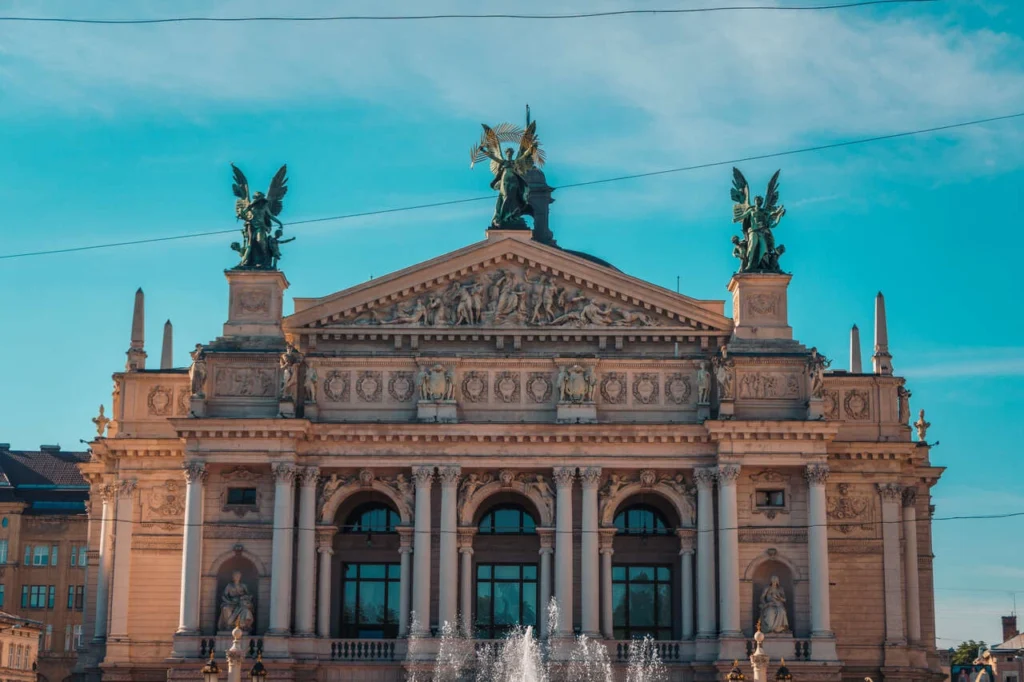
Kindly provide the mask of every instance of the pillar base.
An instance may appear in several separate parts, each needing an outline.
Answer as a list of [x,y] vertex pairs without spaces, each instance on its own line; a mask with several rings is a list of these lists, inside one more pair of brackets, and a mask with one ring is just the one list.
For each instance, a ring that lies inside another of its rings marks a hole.
[[279,402],[279,415],[283,418],[294,418],[296,415],[295,406],[290,400],[286,401],[283,400]]
[[820,398],[811,398],[808,402],[807,420],[824,420],[824,401]]
[[417,421],[427,423],[457,423],[457,403],[453,400],[451,401],[420,401],[417,405]]
[[590,424],[597,423],[597,417],[596,404],[591,402],[585,403],[557,403],[556,423],[561,424]]
[[734,338],[768,340],[792,340],[792,329],[788,324],[787,288],[792,276],[786,274],[766,273],[736,273],[727,287],[733,296]]
[[710,404],[706,403],[702,404],[697,404],[697,418],[698,422],[702,422],[706,420],[710,419]]
[[727,420],[732,419],[735,413],[735,405],[734,400],[730,399],[720,401],[718,415],[718,419],[723,420]]
[[722,633],[719,638],[718,645],[718,660],[725,661],[731,661],[746,658],[746,640],[741,633]]
[[303,407],[303,416],[304,418],[312,421],[316,421],[318,417],[318,407],[316,403],[306,402]]
[[226,270],[225,274],[229,283],[229,318],[223,328],[223,336],[264,337],[283,338],[282,325],[283,292],[290,284],[281,272],[274,270]]
[[190,412],[192,416],[201,418],[206,416],[206,402],[205,398],[194,396],[190,397]]
[[810,652],[811,660],[818,661],[835,661],[839,660],[836,648],[836,639],[830,631],[829,633],[812,633],[810,647]]

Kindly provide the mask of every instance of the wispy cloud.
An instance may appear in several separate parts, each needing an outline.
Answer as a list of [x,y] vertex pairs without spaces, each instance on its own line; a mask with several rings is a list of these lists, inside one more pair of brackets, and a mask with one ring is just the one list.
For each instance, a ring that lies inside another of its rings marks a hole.
[[1024,348],[979,348],[958,350],[934,355],[932,361],[901,369],[901,373],[911,379],[959,379],[965,377],[1008,377],[1024,375]]

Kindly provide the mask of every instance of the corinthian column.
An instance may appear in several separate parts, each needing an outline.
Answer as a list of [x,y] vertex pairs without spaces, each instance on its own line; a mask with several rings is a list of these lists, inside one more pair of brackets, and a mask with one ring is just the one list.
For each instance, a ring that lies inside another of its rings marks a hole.
[[541,638],[546,638],[551,635],[548,610],[552,595],[551,576],[551,566],[553,550],[553,537],[554,529],[547,527],[537,527],[540,546],[539,552],[540,558],[540,602],[538,612]]
[[182,569],[180,595],[179,625],[177,630],[178,634],[197,634],[199,629],[199,593],[201,573],[201,559],[203,524],[203,490],[207,475],[204,462],[193,461],[182,464],[186,482],[185,509],[183,536]]
[[459,529],[458,534],[459,547],[458,549],[461,559],[461,626],[464,636],[472,636],[473,612],[473,571],[472,567],[473,547],[473,540],[477,530],[476,527],[464,527]]
[[882,500],[883,577],[885,605],[886,645],[901,645],[905,643],[903,610],[905,601],[901,589],[901,565],[899,527],[903,487],[895,483],[878,483],[877,488]]
[[136,488],[136,480],[123,480],[118,483],[118,497],[115,528],[115,552],[113,566],[114,571],[113,578],[110,618],[110,640],[128,639],[128,615],[131,578],[131,549],[133,530],[134,493]]
[[457,491],[460,478],[460,468],[453,466],[448,466],[437,469],[441,485],[441,509],[439,551],[439,627],[447,623],[451,626],[456,626],[458,603],[458,564],[457,525]]
[[554,468],[553,477],[556,485],[555,594],[558,606],[558,622],[555,637],[570,637],[573,633],[573,570],[572,491],[575,469],[567,467]]
[[314,632],[315,568],[315,531],[316,486],[319,479],[319,469],[315,467],[308,467],[301,470],[297,551],[296,609],[295,616],[296,634],[303,636],[312,636]]
[[433,467],[417,467],[412,471],[415,484],[413,596],[413,609],[414,615],[412,637],[426,637],[430,636],[431,537],[430,501],[432,481],[434,476]]
[[614,527],[600,529],[601,589],[600,599],[601,609],[601,633],[604,638],[609,640],[614,639],[614,628],[612,594],[613,589],[612,572],[612,559],[614,554],[613,541],[617,529]]
[[273,465],[272,469],[275,480],[274,514],[273,518],[270,628],[268,635],[286,635],[290,632],[292,573],[292,550],[294,530],[294,504],[293,495],[296,466],[286,463],[278,463]]
[[693,568],[694,546],[694,530],[689,528],[681,528],[676,531],[680,541],[680,581],[681,635],[682,640],[688,640],[694,638],[693,597]]
[[331,588],[332,582],[332,573],[333,539],[337,529],[332,526],[319,528],[317,532],[317,550],[319,554],[318,597],[316,620],[317,624],[317,635],[322,638],[328,638],[330,634],[332,592]]
[[809,525],[808,532],[808,549],[811,608],[811,637],[831,637],[828,553],[828,537],[826,503],[826,485],[829,473],[828,465],[823,464],[810,464],[804,472],[809,487],[808,508]]
[[397,530],[400,538],[400,585],[399,608],[399,629],[398,634],[400,638],[409,636],[410,597],[411,577],[411,555],[413,551],[413,528],[408,526],[399,526]]
[[581,579],[581,631],[589,637],[597,637],[600,632],[600,593],[599,586],[600,564],[598,526],[598,487],[601,471],[599,467],[589,467],[582,470],[580,476],[582,488]]
[[919,643],[921,636],[920,599],[918,555],[917,530],[916,525],[917,519],[916,514],[917,490],[913,487],[906,487],[903,492],[904,567],[906,591],[907,630],[910,643]]
[[697,568],[697,609],[698,629],[697,638],[702,639],[712,639],[716,638],[715,617],[715,574],[713,488],[717,475],[717,470],[712,468],[699,468],[694,470],[694,478],[697,488],[697,546],[696,550]]
[[737,500],[737,482],[740,472],[740,466],[732,464],[718,466],[719,499],[719,552],[720,638],[741,638],[738,588],[739,584],[738,525]]
[[107,629],[107,617],[109,593],[109,582],[112,570],[113,556],[112,546],[113,512],[117,488],[109,484],[98,487],[99,494],[102,501],[98,557],[96,608],[94,627],[94,641],[101,641],[106,639]]

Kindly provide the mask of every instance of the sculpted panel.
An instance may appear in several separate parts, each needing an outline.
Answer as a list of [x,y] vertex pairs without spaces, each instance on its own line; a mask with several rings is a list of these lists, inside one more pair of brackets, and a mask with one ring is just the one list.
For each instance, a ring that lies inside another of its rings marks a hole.
[[173,402],[173,393],[170,388],[158,385],[150,389],[147,398],[148,415],[157,416],[167,416],[171,414]]
[[506,371],[496,373],[494,380],[494,396],[499,402],[506,403],[516,403],[520,402],[520,376],[518,372]]
[[868,391],[854,389],[847,392],[844,402],[845,414],[846,418],[853,420],[867,420],[870,416],[870,405]]
[[689,402],[692,394],[691,381],[690,377],[681,373],[674,373],[668,375],[665,380],[665,397],[668,402],[677,405],[685,404]]
[[378,403],[382,401],[383,387],[382,371],[376,370],[365,370],[360,372],[357,377],[355,386],[357,395],[362,402],[369,403]]
[[323,383],[323,392],[328,401],[335,402],[348,402],[350,398],[350,372],[346,370],[332,370],[325,377]]
[[609,404],[625,404],[627,393],[625,374],[617,372],[606,372],[602,378],[600,385],[600,390],[603,401]]
[[553,393],[553,384],[550,375],[545,372],[531,372],[528,377],[526,384],[526,392],[527,398],[530,402],[539,404],[549,402]]
[[757,371],[755,372],[743,372],[739,381],[739,397],[751,399],[794,399],[800,396],[800,381],[795,373],[763,372]]
[[644,405],[657,404],[660,393],[659,378],[658,374],[642,372],[634,375],[633,385],[632,390],[634,399],[640,404]]
[[413,372],[407,371],[390,372],[388,383],[388,393],[391,399],[397,402],[408,402],[414,397],[416,385]]
[[214,385],[216,395],[227,397],[274,397],[277,385],[275,370],[260,368],[232,367],[221,367],[216,369]]

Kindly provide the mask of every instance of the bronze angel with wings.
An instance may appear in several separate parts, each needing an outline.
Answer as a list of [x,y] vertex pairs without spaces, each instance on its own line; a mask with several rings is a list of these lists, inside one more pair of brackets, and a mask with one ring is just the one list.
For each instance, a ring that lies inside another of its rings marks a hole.
[[779,195],[778,188],[780,171],[776,171],[770,179],[765,196],[755,196],[751,204],[749,184],[738,168],[733,168],[733,185],[731,196],[734,203],[733,222],[742,223],[743,238],[733,237],[732,241],[734,245],[733,255],[741,260],[740,272],[781,272],[778,263],[779,258],[785,250],[783,245],[776,246],[773,231],[786,213],[785,208],[778,204]]
[[295,240],[294,238],[282,240],[283,224],[277,217],[283,208],[283,198],[287,192],[287,165],[282,166],[275,175],[266,194],[257,190],[250,197],[249,184],[241,170],[232,164],[234,179],[232,190],[237,198],[235,206],[236,217],[245,222],[242,231],[244,241],[241,245],[236,241],[230,246],[241,255],[241,259],[236,268],[269,269],[274,271],[281,256],[279,245]]
[[[536,121],[529,122],[525,130],[507,122],[492,128],[482,123],[483,131],[480,142],[471,149],[471,168],[478,162],[489,159],[491,172],[495,175],[489,186],[499,192],[491,225],[495,228],[514,229],[527,229],[523,216],[533,214],[529,201],[529,187],[525,175],[533,166],[541,167],[545,161],[536,132]],[[513,146],[518,143],[518,152],[514,154]],[[502,150],[502,143],[510,144],[508,148]]]

